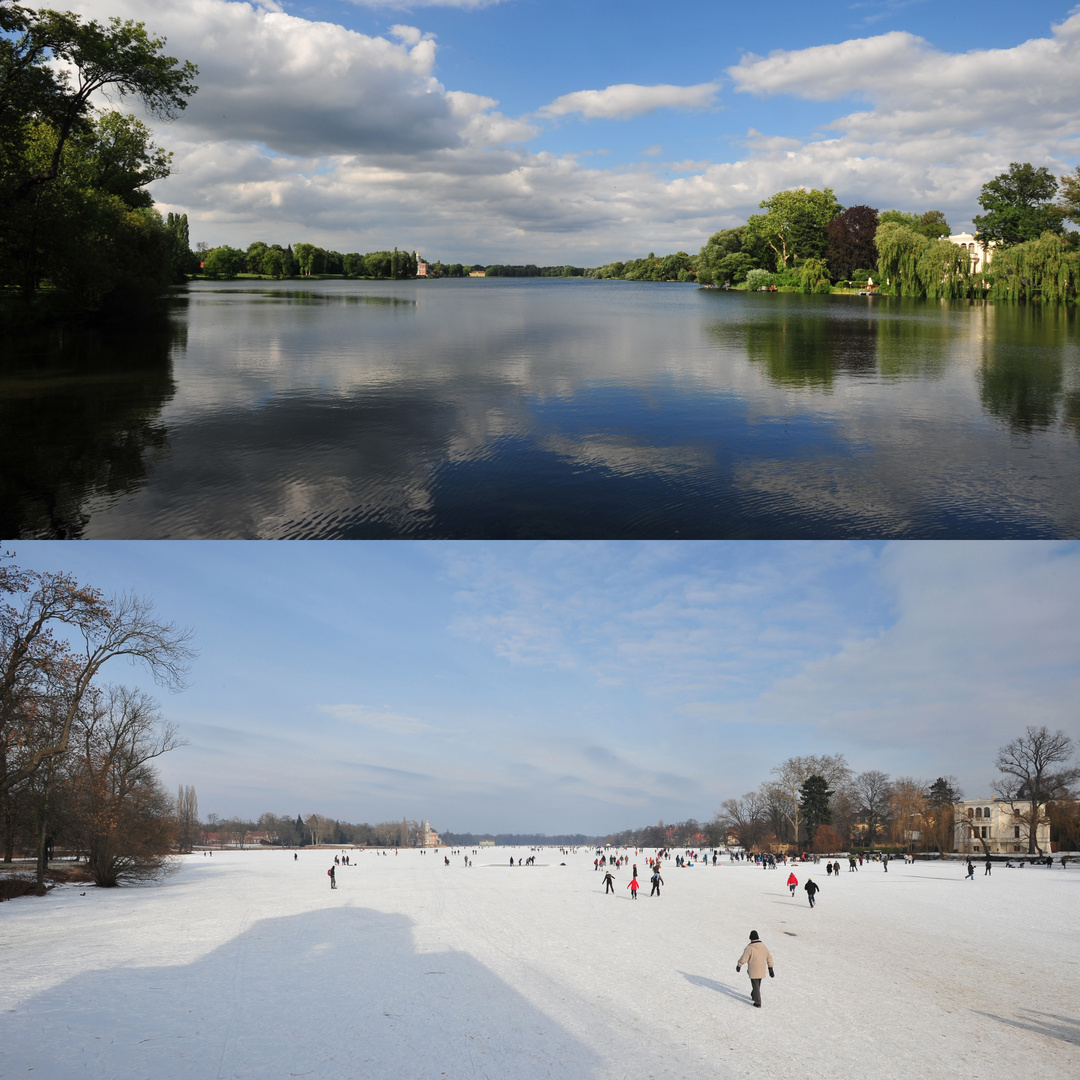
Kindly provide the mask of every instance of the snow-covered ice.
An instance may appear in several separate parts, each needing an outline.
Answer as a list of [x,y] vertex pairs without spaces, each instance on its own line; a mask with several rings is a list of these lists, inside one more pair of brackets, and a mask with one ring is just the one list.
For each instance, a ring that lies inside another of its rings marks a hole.
[[[156,886],[105,891],[74,885],[0,905],[0,1076],[43,1080],[151,1078],[449,1078],[800,1078],[1069,1078],[1080,1075],[1080,868],[995,869],[970,881],[956,862],[873,865],[829,879],[821,866],[795,868],[801,887],[793,900],[784,886],[789,870],[766,871],[742,864],[665,869],[663,895],[650,898],[645,862],[638,858],[643,894],[631,902],[628,869],[616,870],[617,894],[605,895],[591,852],[540,851],[536,867],[509,867],[509,849],[482,849],[471,868],[440,854],[351,852],[355,865],[337,869],[339,888],[331,892],[326,872],[334,852],[248,851],[188,856],[180,872]],[[751,929],[757,929],[775,957],[776,977],[763,982],[764,1009],[750,1007],[748,978],[733,970]],[[823,888],[812,911],[801,888],[808,871]]]

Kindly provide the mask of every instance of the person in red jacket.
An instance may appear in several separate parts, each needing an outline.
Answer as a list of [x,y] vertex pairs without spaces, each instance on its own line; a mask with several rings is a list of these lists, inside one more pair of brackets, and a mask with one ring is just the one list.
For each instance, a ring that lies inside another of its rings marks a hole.
[[746,963],[751,983],[751,997],[755,1007],[761,1008],[760,984],[767,970],[770,978],[775,976],[773,959],[767,947],[759,938],[757,931],[750,931],[749,942],[736,966],[737,974],[741,969],[742,965]]
[[635,875],[627,886],[631,891],[632,899],[636,900],[639,884],[636,875]]
[[790,890],[792,897],[794,897],[796,889],[798,885],[798,880],[793,871],[787,880],[787,884]]

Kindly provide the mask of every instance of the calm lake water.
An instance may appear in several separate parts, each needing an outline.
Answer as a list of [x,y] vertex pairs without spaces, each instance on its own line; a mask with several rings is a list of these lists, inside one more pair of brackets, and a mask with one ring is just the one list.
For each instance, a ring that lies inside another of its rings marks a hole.
[[161,321],[112,329],[48,331],[4,344],[0,371],[0,527],[4,537],[158,538],[597,537],[1066,537],[1080,536],[1080,348],[1076,311],[974,303],[729,293],[686,286],[580,280],[496,280],[193,284]]

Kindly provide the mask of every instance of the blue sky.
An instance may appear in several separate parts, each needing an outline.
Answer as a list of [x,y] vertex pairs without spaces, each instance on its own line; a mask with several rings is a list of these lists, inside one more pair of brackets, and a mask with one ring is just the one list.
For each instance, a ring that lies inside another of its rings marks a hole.
[[[1034,722],[1080,735],[1075,706],[1078,695],[1080,549],[1076,544],[618,543],[85,543],[22,542],[13,546],[20,566],[66,571],[107,591],[130,589],[152,598],[163,616],[194,628],[200,652],[187,691],[158,698],[190,744],[161,760],[165,783],[195,785],[203,814],[323,813],[354,822],[426,817],[442,829],[602,833],[656,822],[711,817],[723,800],[759,786],[774,765],[794,754],[843,752],[853,767],[926,778],[955,773],[970,796],[988,793],[996,748]],[[107,672],[112,681],[152,685],[122,662]]]
[[1017,159],[1065,172],[1077,164],[1080,133],[1080,13],[1068,2],[885,0],[672,5],[554,0],[155,0],[77,0],[69,6],[88,15],[135,17],[169,38],[169,51],[200,64],[200,89],[184,116],[158,136],[175,154],[176,174],[154,186],[161,208],[190,214],[192,238],[213,244],[310,240],[344,251],[401,245],[446,260],[569,262],[585,265],[679,248],[695,251],[714,230],[739,223],[773,192],[796,186],[832,186],[843,204],[943,210],[956,229],[971,223],[981,185]]

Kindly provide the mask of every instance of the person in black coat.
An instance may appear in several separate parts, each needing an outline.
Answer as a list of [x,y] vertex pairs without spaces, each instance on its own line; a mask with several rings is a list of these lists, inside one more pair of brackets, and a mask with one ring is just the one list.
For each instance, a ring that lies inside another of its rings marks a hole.
[[808,878],[804,888],[807,893],[810,907],[813,908],[815,904],[815,897],[820,888],[812,879]]

